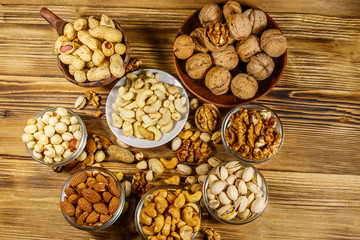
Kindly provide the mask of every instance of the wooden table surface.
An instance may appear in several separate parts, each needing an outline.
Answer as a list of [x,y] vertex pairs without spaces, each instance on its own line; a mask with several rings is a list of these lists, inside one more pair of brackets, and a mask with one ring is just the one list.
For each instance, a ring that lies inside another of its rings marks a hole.
[[[214,227],[225,240],[242,239],[360,239],[360,18],[360,0],[282,0],[272,1],[248,0],[247,2],[264,10],[278,23],[288,40],[288,61],[283,77],[272,91],[257,102],[266,105],[278,113],[285,127],[285,142],[279,154],[266,163],[256,165],[264,175],[269,185],[269,203],[263,214],[254,222],[241,226],[229,226],[221,224],[212,219],[202,221],[202,227]],[[84,93],[85,89],[67,82],[62,76],[52,51],[57,32],[38,14],[41,7],[47,7],[64,19],[72,21],[81,16],[106,14],[120,22],[127,32],[132,50],[131,54],[141,59],[145,67],[162,69],[176,76],[172,58],[172,43],[178,29],[186,17],[208,1],[175,0],[159,1],[120,1],[116,0],[100,1],[57,1],[53,0],[39,1],[0,0],[0,151],[0,239],[141,239],[137,236],[128,234],[120,221],[104,231],[90,233],[73,228],[64,220],[59,207],[59,197],[63,184],[70,175],[66,172],[54,173],[51,168],[39,164],[29,156],[21,139],[26,120],[47,107],[62,106],[72,108],[76,98]],[[83,110],[77,110],[91,132],[101,133],[114,139],[104,117],[98,119],[93,116],[94,110],[90,105]],[[136,171],[134,166],[106,160],[103,165],[116,173],[122,170],[129,180]],[[175,154],[166,146],[143,151],[147,157],[163,156],[170,157]],[[102,96],[102,111],[113,84],[93,89]],[[232,159],[220,143],[213,148],[215,156],[228,160]],[[170,176],[175,171],[168,171],[161,177]]]

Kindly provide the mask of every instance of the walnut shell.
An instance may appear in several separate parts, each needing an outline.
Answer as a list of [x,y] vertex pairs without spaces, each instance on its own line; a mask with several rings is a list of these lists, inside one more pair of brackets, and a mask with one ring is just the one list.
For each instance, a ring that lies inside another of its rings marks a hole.
[[250,34],[252,32],[252,28],[251,23],[248,17],[241,13],[237,13],[229,17],[229,19],[227,20],[230,37],[231,37],[236,40],[246,39]]
[[213,3],[209,3],[209,4],[204,5],[199,14],[199,19],[201,24],[205,27],[211,23],[222,22],[222,11],[218,5]]
[[240,3],[236,1],[228,1],[223,7],[223,15],[226,21],[233,15],[238,13],[242,13],[242,9]]
[[249,8],[251,9],[246,10],[244,13],[249,19],[251,23],[252,27],[252,34],[257,35],[261,34],[266,28],[267,26],[267,19],[266,15],[263,11]]
[[262,35],[261,36],[261,41],[260,45],[262,50],[272,57],[278,57],[282,55],[286,50],[287,46],[287,41],[284,35],[277,29],[269,29],[265,31],[264,31]]
[[220,50],[212,52],[211,55],[212,59],[214,64],[218,66],[222,66],[230,70],[234,69],[238,64],[239,63],[239,59],[238,55],[235,50],[235,48],[233,45],[229,45],[224,48]]
[[176,39],[173,46],[174,55],[180,59],[186,59],[190,57],[193,53],[194,52],[195,44],[190,36],[186,35],[182,35],[177,38]]
[[261,52],[260,43],[260,41],[258,37],[254,35],[250,35],[250,37],[245,40],[241,41],[239,41],[236,45],[236,51],[237,53],[240,57],[243,62],[249,62],[250,58],[256,54]]
[[195,52],[203,52],[205,53],[209,51],[209,49],[205,46],[204,39],[204,28],[196,28],[195,30],[191,32],[190,36],[192,39],[195,45]]
[[[204,41],[205,45],[211,52],[216,51],[218,51],[225,48],[231,41],[235,41],[233,39],[229,37],[229,31],[226,24],[216,23],[215,23],[207,26],[204,30]],[[221,39],[225,40],[221,45],[219,44],[214,44],[209,35],[209,31],[211,27],[213,30],[216,26],[217,27],[220,26],[225,31],[221,31],[220,35],[219,32],[212,31],[213,35],[212,37],[217,39]]]
[[229,86],[232,78],[231,74],[227,68],[220,66],[215,66],[208,71],[205,78],[205,84],[208,89],[214,94],[216,95],[220,95],[224,94],[229,90]]
[[231,82],[231,90],[234,95],[242,99],[249,99],[255,96],[256,93],[258,89],[258,84],[255,78],[248,74],[244,73],[240,73],[233,78]]
[[247,68],[247,73],[251,75],[257,80],[263,80],[269,77],[272,73],[274,69],[275,65],[273,59],[265,53],[260,53],[256,55],[252,57],[251,57],[250,61],[247,65],[246,70]]
[[212,64],[211,58],[209,54],[205,53],[196,53],[187,60],[186,63],[185,67],[186,71],[191,78],[196,79],[203,79],[205,76],[208,70],[211,68]]

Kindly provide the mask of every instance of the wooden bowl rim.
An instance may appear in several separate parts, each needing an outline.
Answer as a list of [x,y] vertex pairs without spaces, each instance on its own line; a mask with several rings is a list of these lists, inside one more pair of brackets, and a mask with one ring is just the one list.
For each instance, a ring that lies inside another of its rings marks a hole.
[[[188,85],[187,81],[184,81],[180,73],[180,66],[177,62],[178,59],[173,52],[173,59],[175,68],[178,75],[185,87],[192,93],[199,98],[204,101],[215,105],[219,107],[229,108],[244,104],[250,103],[255,101],[268,94],[277,84],[282,76],[286,66],[287,58],[287,49],[284,54],[278,58],[283,57],[284,63],[279,74],[277,78],[271,86],[262,94],[254,98],[243,100],[245,99],[235,98],[244,101],[231,103],[228,104],[215,102],[200,95]],[[238,1],[242,5],[255,9],[260,10],[264,12],[268,20],[276,27],[274,28],[278,29],[281,33],[282,31],[278,24],[264,11],[257,7],[250,4]],[[183,23],[177,32],[173,44],[179,35],[180,37],[180,33],[187,22],[203,8],[200,8],[191,14]],[[224,4],[228,1],[221,1],[219,2],[215,2],[216,5]],[[216,95],[212,96],[216,98]],[[184,59],[180,61],[185,61]]]

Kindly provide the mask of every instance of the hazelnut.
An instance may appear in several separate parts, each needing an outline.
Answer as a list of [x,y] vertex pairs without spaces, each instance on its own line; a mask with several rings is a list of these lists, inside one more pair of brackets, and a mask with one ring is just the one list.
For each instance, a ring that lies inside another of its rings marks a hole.
[[231,74],[228,69],[222,66],[216,66],[212,68],[211,68],[206,75],[205,82],[206,87],[214,94],[217,95],[221,95],[226,93],[229,89],[230,82],[232,77]]
[[186,59],[190,57],[193,53],[195,46],[195,45],[191,37],[187,35],[182,35],[177,38],[176,39],[173,46],[174,55],[180,59]]
[[243,62],[249,62],[250,58],[256,54],[261,52],[260,45],[260,41],[258,37],[254,35],[250,35],[250,37],[245,40],[241,41],[238,41],[237,45],[236,43],[236,51],[237,53],[240,57]]
[[205,53],[209,51],[209,49],[205,46],[204,39],[204,28],[197,28],[192,32],[191,32],[190,36],[192,39],[195,45],[195,52],[203,52]]
[[218,5],[213,3],[211,3],[204,5],[199,14],[199,19],[201,24],[205,27],[210,24],[218,22],[222,22],[222,11]]
[[265,31],[264,31],[262,35],[261,36],[261,41],[260,45],[262,50],[272,57],[278,57],[282,55],[286,50],[287,46],[287,41],[284,35],[277,29],[269,29]]
[[238,55],[235,50],[235,48],[233,45],[229,45],[217,51],[212,52],[211,56],[214,64],[218,66],[222,66],[230,70],[234,69],[238,64],[239,63],[239,59]]
[[251,57],[250,61],[247,65],[246,70],[247,68],[247,73],[251,75],[257,80],[263,80],[269,77],[272,73],[274,69],[274,62],[272,58],[266,54],[264,53],[260,53],[256,55],[252,57]]
[[233,15],[238,13],[242,13],[242,9],[240,3],[236,1],[228,1],[223,7],[223,14],[226,21]]
[[242,99],[249,99],[255,96],[256,93],[258,89],[258,84],[255,78],[248,74],[243,73],[239,73],[241,74],[236,75],[231,82],[231,90],[234,95]]
[[236,40],[246,39],[250,34],[252,32],[252,28],[251,23],[248,17],[241,13],[237,13],[229,17],[229,19],[227,20],[230,37]]
[[250,8],[244,12],[244,15],[248,17],[251,23],[252,27],[252,34],[257,35],[261,34],[266,28],[267,24],[267,19],[266,15],[263,11]]
[[226,47],[229,43],[229,32],[227,27],[226,24],[218,23],[214,23],[209,25],[205,28],[204,35],[204,42],[206,47],[211,51],[215,51],[219,50],[224,47]]
[[211,68],[212,64],[211,58],[209,54],[205,53],[196,53],[187,60],[186,63],[185,67],[186,71],[191,78],[196,79],[203,79],[205,76],[207,71]]

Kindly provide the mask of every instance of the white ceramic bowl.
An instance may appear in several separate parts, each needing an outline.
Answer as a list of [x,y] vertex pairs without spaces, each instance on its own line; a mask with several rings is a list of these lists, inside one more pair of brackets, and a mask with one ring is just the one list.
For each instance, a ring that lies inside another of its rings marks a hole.
[[140,139],[134,136],[126,137],[122,131],[124,130],[113,127],[111,115],[115,112],[112,108],[112,104],[115,102],[118,92],[119,87],[125,85],[126,76],[122,77],[115,85],[110,92],[107,99],[106,106],[106,117],[108,125],[114,135],[119,139],[125,143],[131,146],[139,148],[151,148],[160,146],[172,140],[181,131],[185,124],[187,120],[189,113],[189,100],[186,92],[181,83],[174,77],[168,73],[160,70],[154,69],[143,69],[132,72],[137,75],[138,75],[148,70],[155,74],[156,73],[160,73],[160,81],[167,83],[170,85],[174,85],[179,87],[181,96],[183,96],[187,98],[186,106],[188,110],[185,114],[181,114],[181,119],[178,121],[173,121],[173,128],[170,132],[166,133],[162,133],[162,138],[158,141],[152,140]]

